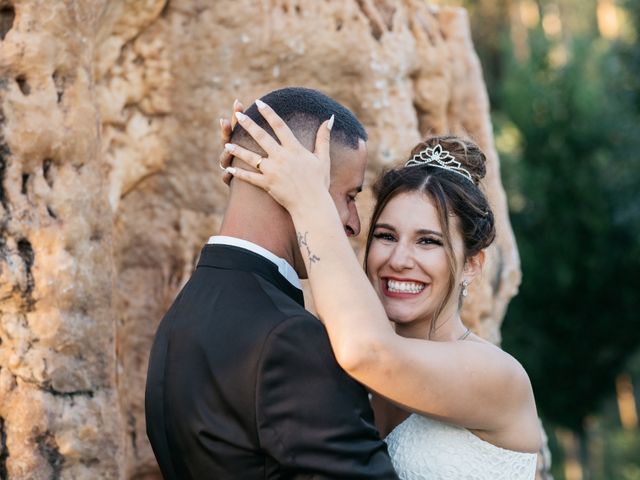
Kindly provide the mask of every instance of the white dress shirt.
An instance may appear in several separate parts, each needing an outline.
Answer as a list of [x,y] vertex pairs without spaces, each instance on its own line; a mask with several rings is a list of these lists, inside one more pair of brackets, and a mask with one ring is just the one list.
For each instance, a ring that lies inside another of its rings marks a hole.
[[293,267],[284,259],[277,256],[268,250],[252,242],[238,238],[218,235],[210,237],[207,243],[233,246],[245,249],[262,256],[276,265],[280,274],[295,287],[302,290],[301,282]]

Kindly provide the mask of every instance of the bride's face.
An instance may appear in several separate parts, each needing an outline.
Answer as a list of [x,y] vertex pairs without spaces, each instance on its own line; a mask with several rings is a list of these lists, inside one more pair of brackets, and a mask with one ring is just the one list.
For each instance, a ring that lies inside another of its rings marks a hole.
[[[369,278],[383,304],[388,317],[407,333],[413,332],[417,336],[423,337],[428,331],[428,326],[446,294],[449,287],[449,266],[442,229],[436,207],[428,196],[420,192],[405,192],[397,195],[389,201],[373,228],[373,236],[367,261],[367,270]],[[451,239],[454,252],[462,252],[462,239],[457,230],[456,220],[452,218]],[[454,291],[452,298],[457,298]]]

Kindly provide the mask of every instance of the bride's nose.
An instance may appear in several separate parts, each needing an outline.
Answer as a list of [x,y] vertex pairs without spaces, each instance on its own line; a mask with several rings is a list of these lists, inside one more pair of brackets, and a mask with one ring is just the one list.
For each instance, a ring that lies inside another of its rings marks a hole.
[[389,259],[389,264],[392,269],[399,271],[412,268],[414,265],[413,253],[411,248],[402,242],[398,242],[395,246],[393,250]]

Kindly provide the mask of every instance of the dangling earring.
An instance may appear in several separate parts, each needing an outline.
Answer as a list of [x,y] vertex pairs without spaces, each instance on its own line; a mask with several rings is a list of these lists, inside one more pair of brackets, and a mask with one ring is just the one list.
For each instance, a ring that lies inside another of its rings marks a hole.
[[465,279],[462,283],[463,290],[462,291],[462,296],[465,297],[468,295],[467,286],[469,285],[469,281]]

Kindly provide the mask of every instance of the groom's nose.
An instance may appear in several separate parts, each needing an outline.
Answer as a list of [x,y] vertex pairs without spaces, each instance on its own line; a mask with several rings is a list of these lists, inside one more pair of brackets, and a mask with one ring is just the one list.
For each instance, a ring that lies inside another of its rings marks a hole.
[[349,216],[345,225],[345,231],[348,237],[352,237],[356,236],[360,233],[361,227],[359,216],[355,205],[351,205],[349,209]]

